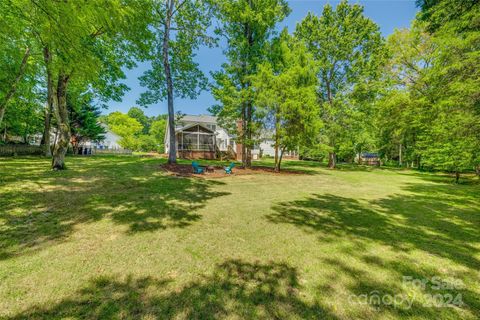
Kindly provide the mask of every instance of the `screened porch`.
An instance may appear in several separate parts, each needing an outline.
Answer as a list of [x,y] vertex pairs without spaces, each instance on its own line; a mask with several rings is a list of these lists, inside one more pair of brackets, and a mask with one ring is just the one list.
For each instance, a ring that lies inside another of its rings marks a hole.
[[215,146],[216,142],[215,133],[211,130],[207,128],[200,125],[194,125],[194,126],[183,128],[176,133],[177,137],[176,138],[178,151],[215,151]]

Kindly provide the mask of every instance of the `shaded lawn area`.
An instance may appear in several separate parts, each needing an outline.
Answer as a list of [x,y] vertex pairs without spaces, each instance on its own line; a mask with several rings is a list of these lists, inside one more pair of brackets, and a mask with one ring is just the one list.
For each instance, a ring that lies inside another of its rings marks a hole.
[[[463,185],[455,185],[443,176],[400,170],[343,168],[335,171],[328,170],[313,162],[285,161],[284,167],[305,174],[281,175],[264,172],[213,179],[169,176],[160,167],[164,159],[129,156],[105,157],[67,158],[68,172],[51,172],[48,160],[32,158],[0,158],[0,318],[11,319],[255,319],[259,318],[274,319],[477,319],[480,315],[480,185],[473,179]],[[424,281],[422,286],[410,279]],[[388,297],[397,298],[394,304]]]

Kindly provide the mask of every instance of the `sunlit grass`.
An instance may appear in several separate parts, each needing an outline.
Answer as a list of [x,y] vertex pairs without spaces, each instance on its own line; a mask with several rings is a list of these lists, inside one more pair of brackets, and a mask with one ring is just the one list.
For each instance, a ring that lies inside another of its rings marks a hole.
[[[170,177],[160,167],[165,159],[131,156],[77,158],[67,158],[68,171],[59,172],[49,171],[49,160],[33,158],[0,158],[0,318],[144,319],[185,318],[279,318],[380,319],[415,318],[476,319],[480,313],[480,187],[475,178],[457,186],[446,176],[411,171],[344,166],[337,170],[329,170],[313,162],[285,161],[284,168],[303,172],[297,175],[259,173],[212,179]],[[404,282],[404,277],[422,280],[437,277],[447,283],[458,280],[461,285],[451,288],[416,287]],[[364,297],[402,297],[406,299],[403,304],[361,303]],[[461,305],[436,306],[432,301],[436,296],[461,295]],[[271,165],[269,160],[255,164]]]

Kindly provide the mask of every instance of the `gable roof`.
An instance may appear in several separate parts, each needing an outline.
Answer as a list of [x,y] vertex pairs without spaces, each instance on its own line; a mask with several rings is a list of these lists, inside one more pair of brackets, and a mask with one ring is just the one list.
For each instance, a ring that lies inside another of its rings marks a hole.
[[185,121],[186,122],[192,122],[211,123],[215,123],[215,125],[217,121],[217,117],[210,115],[184,115],[183,117],[179,119],[179,122]]
[[206,130],[212,133],[214,133],[215,132],[211,129],[207,127],[203,124],[198,122],[195,122],[182,127],[178,127],[174,130],[177,132],[180,132],[192,127],[198,126],[201,127]]

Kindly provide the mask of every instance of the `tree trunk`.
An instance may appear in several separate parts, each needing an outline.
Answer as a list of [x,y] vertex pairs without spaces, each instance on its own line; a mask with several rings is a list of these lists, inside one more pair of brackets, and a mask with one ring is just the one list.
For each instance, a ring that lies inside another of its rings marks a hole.
[[248,142],[246,146],[246,153],[247,151],[246,158],[246,164],[247,168],[251,168],[252,164],[251,165],[252,157],[252,128],[252,113],[253,109],[252,105],[250,101],[248,101],[247,106],[247,140]]
[[24,54],[23,58],[21,62],[19,70],[16,77],[9,90],[6,94],[4,98],[0,103],[0,126],[1,126],[7,105],[16,92],[18,84],[23,76],[24,73],[26,68],[28,59],[30,54],[30,49],[31,48],[27,47]]
[[328,168],[333,169],[336,167],[336,153],[334,152],[329,152],[329,157]]
[[277,166],[276,166],[275,170],[276,172],[280,172],[281,168],[281,164],[283,156],[285,149],[285,147],[282,147],[280,153]]
[[176,155],[177,151],[175,129],[174,109],[173,94],[173,82],[171,73],[171,69],[169,59],[169,44],[170,36],[171,20],[173,12],[174,6],[174,0],[168,0],[168,9],[166,14],[164,27],[163,48],[163,61],[164,69],[167,85],[168,118],[169,130],[169,135],[170,139],[169,143],[170,147],[169,146],[168,164],[176,164]]
[[459,182],[460,177],[460,173],[457,169],[457,171],[455,171],[455,183],[458,184]]
[[[327,97],[328,101],[330,105],[330,108],[333,109],[333,96],[330,81],[328,80],[326,81]],[[328,168],[333,169],[336,167],[336,156],[335,152],[329,152],[329,155]],[[334,139],[330,139],[331,147],[335,149],[335,139],[333,138]],[[331,122],[334,119],[330,119],[330,115],[328,116]]]
[[477,176],[480,177],[480,165],[477,165],[475,169],[476,173]]
[[[245,120],[245,124],[244,128],[245,132],[245,137],[244,141],[245,151],[244,155],[245,159],[241,159],[244,166],[249,168],[251,167],[252,153],[252,130],[253,108],[252,102],[249,96],[245,102],[245,110],[244,114]],[[250,82],[249,78],[250,72],[247,65],[250,60],[250,54],[254,44],[253,34],[252,29],[249,22],[244,24],[244,35],[246,38],[248,46],[245,57],[243,62],[244,81],[243,85],[243,89],[248,91],[250,87]],[[249,6],[252,7],[252,2],[253,1],[249,0]]]
[[275,164],[274,171],[278,172],[280,170],[279,151],[279,137],[280,121],[277,113],[275,116]]
[[54,106],[57,106],[54,109],[59,133],[57,142],[54,147],[53,154],[52,165],[52,169],[57,170],[61,170],[65,169],[65,156],[68,149],[69,142],[70,138],[70,131],[66,98],[66,93],[69,76],[61,73],[59,74],[56,92],[56,104],[54,101]]
[[242,167],[245,168],[247,167],[247,138],[246,140],[247,133],[246,135],[247,120],[246,109],[247,111],[246,104],[247,103],[243,103],[242,106],[242,130],[241,134],[242,146]]
[[46,157],[50,157],[52,155],[51,150],[50,132],[51,128],[51,118],[53,107],[54,96],[53,87],[54,87],[52,75],[50,67],[51,60],[51,56],[48,47],[45,47],[43,51],[46,68],[47,76],[47,104],[45,110],[44,130],[41,145],[45,146],[44,147],[44,153]]
[[401,168],[403,164],[402,155],[402,143],[400,143],[399,146],[399,165]]

